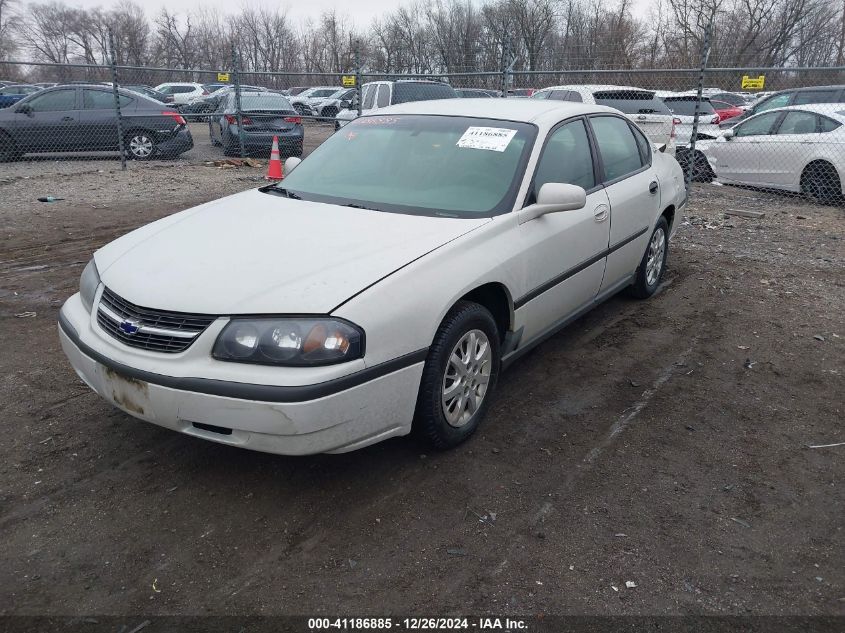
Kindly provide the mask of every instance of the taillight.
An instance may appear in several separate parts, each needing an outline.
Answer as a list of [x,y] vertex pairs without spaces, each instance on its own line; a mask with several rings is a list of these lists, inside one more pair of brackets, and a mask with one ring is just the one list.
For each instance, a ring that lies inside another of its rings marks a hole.
[[[232,125],[237,125],[238,121],[236,115],[226,114],[225,118],[228,123]],[[252,125],[252,120],[248,117],[242,116],[241,118],[243,125]]]
[[672,119],[672,127],[670,136],[671,140],[676,138],[676,125],[678,125],[682,123],[680,119],[676,117]]
[[172,118],[177,125],[185,125],[186,121],[184,117],[180,114],[176,112],[172,111],[164,111],[160,114]]
[[711,124],[715,124],[719,123],[720,119],[719,115],[717,114],[713,116],[711,120]]
[[285,119],[283,120],[288,123],[297,124],[301,124],[302,122],[302,118],[297,116],[291,116],[283,118]]
[[207,90],[203,90],[202,92],[202,96],[206,96],[210,94]]

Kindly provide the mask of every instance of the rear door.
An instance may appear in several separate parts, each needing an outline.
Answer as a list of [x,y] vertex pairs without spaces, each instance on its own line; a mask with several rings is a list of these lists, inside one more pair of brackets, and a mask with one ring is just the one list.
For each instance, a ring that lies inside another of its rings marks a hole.
[[600,158],[603,182],[610,206],[610,225],[607,261],[601,292],[612,292],[628,281],[637,268],[646,247],[652,222],[658,215],[660,204],[659,182],[651,166],[651,152],[650,145],[641,133],[623,118],[610,115],[596,115],[589,118],[590,124]]
[[14,138],[17,146],[26,152],[73,151],[82,140],[77,127],[79,120],[78,92],[77,88],[62,88],[36,94],[24,103],[29,109],[28,113],[17,112],[15,116]]
[[[82,88],[82,108],[80,112],[79,129],[81,133],[80,149],[101,150],[112,150],[118,146],[118,131],[114,95],[112,91]],[[132,98],[124,95],[119,95],[121,109],[124,116],[129,114],[128,109],[136,101]]]
[[779,186],[789,186],[797,181],[797,175],[814,150],[813,146],[820,138],[820,119],[815,113],[796,110],[787,112],[771,132],[758,138],[759,146],[758,152],[760,165],[758,183]]

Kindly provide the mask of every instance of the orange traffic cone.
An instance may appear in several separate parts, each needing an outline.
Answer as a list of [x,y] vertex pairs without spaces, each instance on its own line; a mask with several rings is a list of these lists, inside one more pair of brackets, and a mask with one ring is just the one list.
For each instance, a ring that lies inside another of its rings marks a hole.
[[266,179],[278,181],[283,180],[284,177],[282,164],[280,158],[278,143],[278,137],[274,135]]

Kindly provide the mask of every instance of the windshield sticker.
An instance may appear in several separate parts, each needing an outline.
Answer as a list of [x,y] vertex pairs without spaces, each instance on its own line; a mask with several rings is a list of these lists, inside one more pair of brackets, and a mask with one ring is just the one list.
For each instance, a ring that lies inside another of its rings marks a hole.
[[510,142],[516,134],[517,130],[504,128],[484,127],[477,127],[473,126],[468,128],[457,142],[457,147],[466,148],[478,149],[502,152],[507,148]]

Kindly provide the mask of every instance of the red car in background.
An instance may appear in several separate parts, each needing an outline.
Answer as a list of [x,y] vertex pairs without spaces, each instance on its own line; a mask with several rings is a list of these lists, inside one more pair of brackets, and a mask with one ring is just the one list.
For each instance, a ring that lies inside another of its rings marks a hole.
[[741,115],[744,111],[742,108],[723,101],[713,100],[711,98],[710,102],[719,117],[719,123]]

